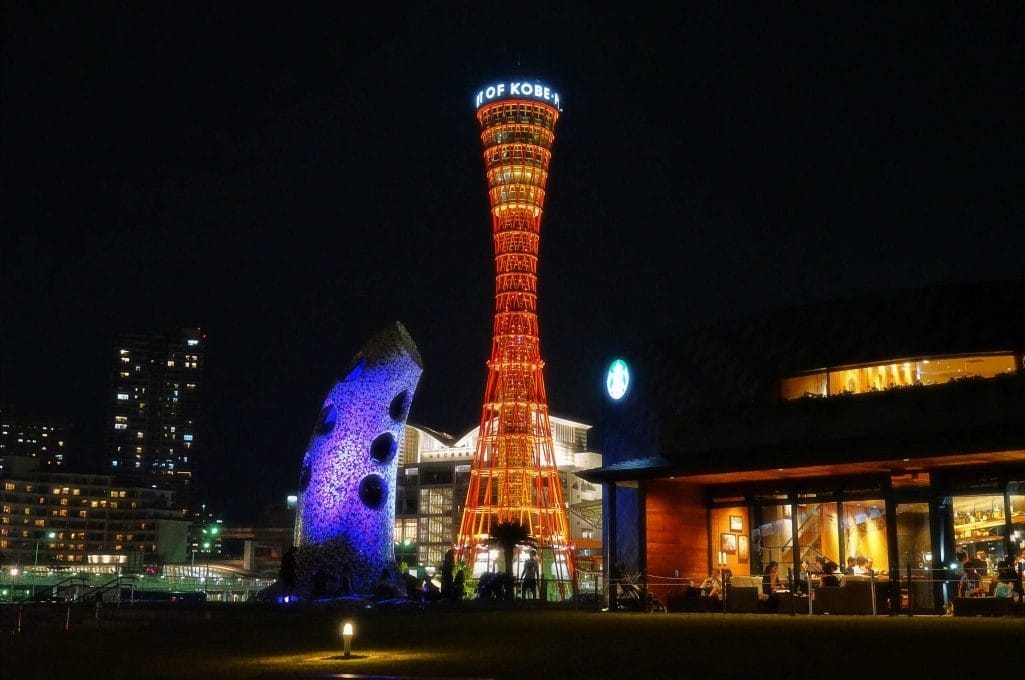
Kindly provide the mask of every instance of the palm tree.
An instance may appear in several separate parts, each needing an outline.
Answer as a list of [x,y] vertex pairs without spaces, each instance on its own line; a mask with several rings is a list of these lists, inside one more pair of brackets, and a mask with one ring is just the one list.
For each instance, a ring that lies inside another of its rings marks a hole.
[[527,542],[530,537],[529,531],[517,521],[505,521],[493,526],[490,533],[489,543],[493,545],[497,544],[501,547],[505,560],[507,578],[513,578],[512,566],[515,549],[518,544]]

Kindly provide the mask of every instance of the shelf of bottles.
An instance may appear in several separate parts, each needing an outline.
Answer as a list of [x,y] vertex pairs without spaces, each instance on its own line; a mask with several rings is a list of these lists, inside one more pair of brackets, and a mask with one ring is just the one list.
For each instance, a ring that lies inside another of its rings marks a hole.
[[[1004,539],[1004,534],[1002,530],[1007,524],[1005,513],[999,507],[988,511],[962,512],[955,513],[954,522],[955,539],[959,544],[976,543],[990,541],[999,541]],[[1011,517],[1012,523],[1025,522],[1025,510],[1015,510]]]

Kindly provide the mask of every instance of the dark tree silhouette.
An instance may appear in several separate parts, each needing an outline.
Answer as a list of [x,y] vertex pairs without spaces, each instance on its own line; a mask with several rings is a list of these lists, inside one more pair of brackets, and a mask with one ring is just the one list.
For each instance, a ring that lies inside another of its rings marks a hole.
[[529,530],[516,521],[498,523],[492,527],[490,535],[490,544],[500,546],[505,560],[506,580],[511,581],[514,577],[512,570],[514,552],[517,545],[528,542],[530,538]]

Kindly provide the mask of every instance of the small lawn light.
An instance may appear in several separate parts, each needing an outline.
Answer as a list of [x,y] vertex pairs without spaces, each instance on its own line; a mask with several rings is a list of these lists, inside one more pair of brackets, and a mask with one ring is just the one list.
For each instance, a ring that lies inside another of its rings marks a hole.
[[344,657],[349,658],[351,654],[351,643],[353,636],[353,626],[351,622],[343,623],[341,632],[344,643]]

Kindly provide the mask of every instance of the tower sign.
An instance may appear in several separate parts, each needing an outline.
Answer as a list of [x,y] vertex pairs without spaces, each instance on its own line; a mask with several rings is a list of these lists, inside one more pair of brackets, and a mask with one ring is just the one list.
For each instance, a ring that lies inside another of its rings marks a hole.
[[561,111],[559,94],[550,87],[539,82],[528,81],[510,81],[491,84],[478,91],[475,98],[475,105],[477,109],[490,102],[503,99],[520,98],[534,99],[551,104],[556,110]]

